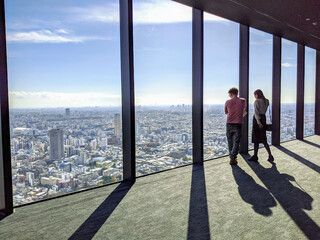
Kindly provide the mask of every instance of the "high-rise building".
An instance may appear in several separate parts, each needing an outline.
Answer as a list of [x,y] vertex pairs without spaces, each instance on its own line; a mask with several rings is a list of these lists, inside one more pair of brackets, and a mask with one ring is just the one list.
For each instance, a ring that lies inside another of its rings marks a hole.
[[80,154],[80,165],[84,165],[86,162],[86,152],[81,151]]
[[136,136],[138,136],[140,132],[140,124],[138,120],[136,120]]
[[97,141],[95,139],[91,141],[91,146],[93,150],[96,150],[97,148]]
[[30,186],[34,186],[34,173],[32,172],[27,172],[26,175],[26,179],[29,183]]
[[66,118],[70,118],[70,108],[66,108],[65,111]]
[[114,125],[115,135],[116,137],[120,137],[121,135],[121,129],[120,118],[120,114],[115,114],[114,117]]
[[186,133],[182,134],[182,142],[187,142],[189,138],[188,135],[189,134],[184,134]]
[[50,159],[53,160],[59,160],[64,157],[64,149],[63,134],[63,130],[61,129],[52,129],[49,131],[50,149]]

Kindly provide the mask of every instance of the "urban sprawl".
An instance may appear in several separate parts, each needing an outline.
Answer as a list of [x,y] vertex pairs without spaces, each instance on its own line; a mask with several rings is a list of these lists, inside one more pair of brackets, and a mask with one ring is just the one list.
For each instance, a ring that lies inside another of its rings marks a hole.
[[[94,108],[38,109],[11,109],[10,116],[11,149],[14,204],[20,205],[75,191],[122,180],[123,161],[122,163],[122,137],[121,108],[106,108],[92,107]],[[136,171],[138,176],[187,164],[192,162],[192,109],[190,105],[177,105],[168,107],[136,107]],[[204,156],[206,160],[228,155],[227,141],[225,133],[226,123],[226,118],[223,105],[204,105]],[[281,104],[281,141],[287,141],[295,138],[295,104]],[[305,123],[304,127],[305,135],[312,135],[314,130],[314,104],[305,104]],[[250,131],[253,111],[251,106],[249,110],[249,129]],[[268,137],[270,142],[270,132]]]

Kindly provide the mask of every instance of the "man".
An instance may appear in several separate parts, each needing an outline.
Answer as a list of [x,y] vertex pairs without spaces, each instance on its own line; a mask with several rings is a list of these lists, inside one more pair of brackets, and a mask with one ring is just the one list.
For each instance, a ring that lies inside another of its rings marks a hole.
[[230,165],[237,164],[237,154],[238,154],[241,135],[243,120],[244,116],[247,114],[246,109],[246,100],[238,97],[238,89],[233,87],[228,91],[230,99],[226,101],[225,106],[225,114],[227,114],[227,128],[226,132],[228,143],[229,152],[230,160]]

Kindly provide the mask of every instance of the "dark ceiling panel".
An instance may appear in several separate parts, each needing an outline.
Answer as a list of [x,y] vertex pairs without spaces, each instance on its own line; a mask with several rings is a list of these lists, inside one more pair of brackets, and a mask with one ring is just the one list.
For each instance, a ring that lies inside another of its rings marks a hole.
[[202,10],[230,20],[241,23],[258,29],[299,43],[320,50],[320,1],[310,0],[243,0],[174,0],[176,1]]

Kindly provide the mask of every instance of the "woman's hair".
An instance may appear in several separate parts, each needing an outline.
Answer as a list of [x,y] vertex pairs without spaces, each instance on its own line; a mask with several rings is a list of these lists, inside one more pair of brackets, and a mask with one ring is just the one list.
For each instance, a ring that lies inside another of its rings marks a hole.
[[260,89],[258,89],[253,93],[258,96],[258,99],[263,99],[266,104],[266,99],[263,93]]

